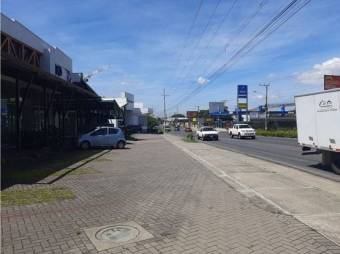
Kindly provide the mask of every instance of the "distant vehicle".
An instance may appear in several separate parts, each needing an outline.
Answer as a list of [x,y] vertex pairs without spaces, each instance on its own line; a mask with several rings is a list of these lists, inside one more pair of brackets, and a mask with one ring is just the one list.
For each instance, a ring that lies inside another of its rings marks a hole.
[[166,132],[170,132],[171,131],[171,127],[169,126],[165,126],[165,130]]
[[196,133],[198,139],[207,140],[218,140],[218,133],[214,128],[210,127],[201,127]]
[[80,136],[78,140],[78,144],[81,149],[85,150],[89,149],[93,147],[114,147],[119,149],[123,149],[125,147],[126,143],[126,142],[123,131],[119,128],[116,128],[104,126],[100,126],[89,132]]
[[186,127],[185,130],[185,132],[192,132],[192,129],[190,127]]
[[327,167],[331,168],[335,173],[340,174],[340,89],[331,89],[321,92],[295,96],[296,112],[298,139],[298,144],[302,146],[303,151],[314,148],[322,153],[322,164]]
[[232,138],[235,136],[239,138],[240,139],[247,137],[254,139],[256,138],[256,132],[250,125],[246,124],[234,124],[233,127],[228,129],[228,132],[231,138]]
[[180,131],[180,126],[176,126],[175,129],[175,131]]

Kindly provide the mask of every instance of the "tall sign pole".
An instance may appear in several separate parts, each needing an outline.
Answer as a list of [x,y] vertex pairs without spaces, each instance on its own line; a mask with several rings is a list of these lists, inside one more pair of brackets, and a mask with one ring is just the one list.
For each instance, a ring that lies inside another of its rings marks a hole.
[[[247,118],[248,110],[248,86],[246,85],[238,85],[237,88],[237,106],[239,114],[238,116],[239,120],[238,118],[239,121],[242,114],[242,109],[246,110],[246,116]],[[241,100],[242,98],[243,102],[240,102],[240,98]],[[244,98],[246,102],[244,103]]]
[[268,89],[270,85],[270,83],[262,83],[258,85],[265,87],[266,91],[265,100],[265,129],[267,132],[268,128]]

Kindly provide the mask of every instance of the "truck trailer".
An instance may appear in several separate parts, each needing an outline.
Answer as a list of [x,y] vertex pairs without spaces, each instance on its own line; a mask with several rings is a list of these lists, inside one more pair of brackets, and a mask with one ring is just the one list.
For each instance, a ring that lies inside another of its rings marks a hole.
[[304,150],[313,148],[320,151],[322,154],[322,162],[323,166],[331,168],[335,173],[340,174],[340,89],[332,89],[319,92],[295,96],[298,142],[304,149]]

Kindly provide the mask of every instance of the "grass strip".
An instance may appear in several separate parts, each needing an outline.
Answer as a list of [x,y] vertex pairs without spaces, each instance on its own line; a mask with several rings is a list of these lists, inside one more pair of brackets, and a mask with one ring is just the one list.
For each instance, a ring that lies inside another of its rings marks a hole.
[[71,199],[75,198],[74,194],[69,188],[63,187],[48,187],[42,188],[38,187],[40,188],[35,188],[22,190],[18,190],[12,189],[1,191],[1,205],[4,206],[23,205],[27,205],[39,203],[56,201],[60,200]]
[[295,138],[297,137],[297,131],[296,129],[286,130],[266,130],[268,131],[261,129],[257,129],[256,131],[256,135],[263,136],[278,137]]

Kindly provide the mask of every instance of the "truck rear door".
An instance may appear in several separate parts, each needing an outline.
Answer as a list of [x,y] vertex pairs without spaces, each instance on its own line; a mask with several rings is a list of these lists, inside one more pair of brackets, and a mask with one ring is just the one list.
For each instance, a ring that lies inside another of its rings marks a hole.
[[298,136],[298,143],[303,146],[316,146],[317,142],[316,122],[315,111],[315,104],[313,95],[308,95],[302,96],[295,97],[296,109],[296,116]]
[[316,122],[316,129],[318,137],[318,143],[319,147],[333,150],[340,149],[340,102],[339,104],[340,96],[340,91],[332,91],[324,93],[316,94],[314,100],[315,100]]

